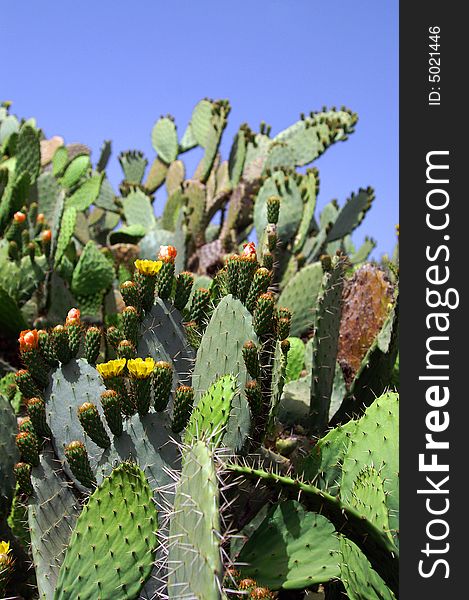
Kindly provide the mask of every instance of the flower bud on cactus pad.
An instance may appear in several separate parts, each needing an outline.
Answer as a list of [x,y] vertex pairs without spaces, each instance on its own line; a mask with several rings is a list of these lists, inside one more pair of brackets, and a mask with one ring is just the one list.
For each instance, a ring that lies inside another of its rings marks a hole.
[[29,398],[37,396],[41,396],[41,392],[39,388],[32,377],[31,373],[28,370],[22,369],[15,374],[16,383],[22,394],[25,398]]
[[21,455],[23,461],[35,466],[39,466],[39,445],[37,437],[34,432],[30,431],[23,431],[18,433],[16,437],[16,443]]
[[277,196],[270,196],[267,200],[267,217],[268,223],[272,224],[276,224],[278,223],[280,204],[280,198]]
[[115,390],[107,390],[101,394],[101,402],[106,421],[112,433],[116,436],[120,436],[123,431],[123,424],[121,410],[120,398],[118,394]]
[[276,225],[269,224],[266,228],[265,233],[266,233],[267,245],[268,249],[270,252],[274,252],[276,248],[278,239],[278,237]]
[[106,331],[106,337],[108,341],[109,344],[115,349],[117,349],[118,345],[123,338],[121,331],[116,327],[114,326],[110,326]]
[[129,280],[122,283],[120,287],[120,290],[124,301],[127,306],[134,306],[138,308],[140,307],[140,303],[138,287],[134,281]]
[[194,389],[188,386],[179,386],[175,391],[172,429],[174,433],[180,433],[188,423],[192,410],[194,398]]
[[139,314],[137,309],[133,306],[128,306],[121,312],[122,322],[122,331],[125,339],[131,341],[135,346],[137,342],[137,337],[139,329]]
[[181,272],[178,276],[176,282],[176,289],[175,293],[174,304],[177,309],[181,311],[185,308],[189,299],[192,289],[194,281],[194,277],[192,273],[188,272]]
[[271,278],[272,274],[269,270],[263,267],[257,269],[254,275],[247,297],[246,302],[246,306],[251,313],[255,308],[258,298],[261,294],[266,293],[271,282]]
[[256,344],[252,341],[247,341],[244,345],[242,350],[243,354],[244,361],[249,374],[251,377],[256,378],[259,376],[260,369],[258,348]]
[[110,439],[106,432],[97,409],[95,405],[89,402],[86,402],[80,406],[77,411],[78,417],[83,428],[90,438],[99,446],[105,449],[110,446]]
[[210,292],[206,289],[200,288],[195,290],[193,296],[190,315],[190,320],[196,322],[199,326],[204,324],[206,320],[207,320],[210,302]]
[[169,299],[171,295],[173,287],[175,268],[174,260],[168,259],[163,259],[162,262],[162,266],[158,274],[157,279],[157,292],[159,297],[164,300]]
[[26,416],[27,417],[22,417],[18,418],[18,432],[31,432],[36,433],[35,430],[33,423],[30,417]]
[[238,298],[244,303],[246,299],[253,280],[254,274],[258,267],[258,265],[255,254],[250,254],[248,255],[242,255],[239,259],[239,270],[237,294]]
[[79,441],[73,441],[65,447],[65,456],[72,472],[81,484],[88,488],[92,488],[96,485],[96,481],[92,471],[86,449],[83,443]]
[[70,353],[72,357],[76,357],[79,351],[82,334],[82,328],[81,324],[73,324],[65,326],[66,328],[69,340]]
[[118,344],[117,349],[117,356],[122,359],[127,359],[127,360],[135,358],[137,353],[134,344],[130,340],[124,339]]
[[193,348],[197,350],[200,345],[202,336],[197,323],[194,321],[190,321],[184,324],[184,326],[187,338],[190,344]]
[[269,333],[273,333],[274,325],[274,320],[275,300],[273,295],[269,293],[266,293],[261,295],[258,299],[254,315],[254,329],[257,335],[265,335]]
[[261,389],[259,384],[256,380],[252,380],[247,383],[245,389],[245,393],[253,416],[256,417],[261,413],[262,407],[262,396]]
[[67,364],[70,360],[72,355],[71,353],[68,333],[65,327],[61,325],[56,325],[58,326],[54,327],[51,334],[52,336],[53,345],[56,359],[62,363]]
[[278,319],[277,328],[277,336],[279,340],[283,340],[289,337],[290,332],[291,320],[287,318],[283,317]]
[[263,252],[262,257],[262,261],[263,267],[267,268],[269,271],[273,269],[273,255],[271,251],[267,250]]
[[39,347],[43,357],[50,366],[54,367],[58,365],[58,361],[55,359],[54,351],[52,343],[52,339],[49,333],[45,330],[38,330]]
[[149,357],[144,360],[141,358],[132,359],[127,361],[127,365],[130,377],[137,410],[140,416],[147,414],[149,410],[151,402],[151,378],[155,364],[154,358]]
[[33,492],[33,488],[31,482],[31,465],[27,463],[23,462],[19,462],[14,466],[14,470],[16,478],[17,483],[20,491],[27,495],[31,495]]
[[51,434],[49,427],[46,422],[46,414],[45,403],[43,399],[38,397],[34,397],[27,400],[27,411],[29,415],[34,426],[34,428],[38,435],[46,437],[49,437]]
[[153,374],[153,380],[154,400],[155,410],[160,412],[164,410],[168,404],[172,386],[173,378],[173,370],[169,362],[159,361],[155,363]]
[[234,298],[237,297],[238,282],[239,272],[239,263],[240,257],[237,255],[233,255],[228,258],[226,263],[227,275],[227,283],[228,293],[232,294]]
[[101,331],[98,327],[92,326],[87,329],[85,335],[84,352],[84,356],[88,363],[92,365],[95,365],[99,355],[101,343]]
[[154,303],[155,295],[155,289],[157,274],[162,265],[162,261],[139,260],[135,260],[136,271],[134,275],[134,280],[137,285],[138,293],[143,310],[148,311],[150,310]]

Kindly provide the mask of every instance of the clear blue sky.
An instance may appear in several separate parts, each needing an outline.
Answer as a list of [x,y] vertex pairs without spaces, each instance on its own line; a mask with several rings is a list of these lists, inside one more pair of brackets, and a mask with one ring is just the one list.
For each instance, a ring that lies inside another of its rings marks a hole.
[[4,54],[0,83],[0,98],[14,101],[14,112],[23,117],[35,116],[47,135],[61,134],[67,142],[80,141],[92,147],[95,160],[103,139],[112,138],[114,151],[110,172],[113,183],[121,179],[116,157],[119,151],[136,148],[153,157],[149,135],[154,121],[162,114],[173,113],[181,135],[197,101],[203,97],[228,98],[233,105],[222,151],[225,158],[239,124],[246,121],[255,129],[262,119],[272,125],[273,134],[296,121],[300,113],[319,109],[324,105],[347,105],[360,115],[355,134],[346,142],[335,146],[316,162],[321,174],[320,206],[334,197],[342,203],[351,191],[370,184],[376,189],[377,200],[354,238],[358,242],[369,234],[380,242],[375,255],[392,251],[395,239],[394,226],[398,220],[398,0],[319,1],[313,0],[186,0],[96,0],[35,2],[24,0],[0,2],[0,37]]

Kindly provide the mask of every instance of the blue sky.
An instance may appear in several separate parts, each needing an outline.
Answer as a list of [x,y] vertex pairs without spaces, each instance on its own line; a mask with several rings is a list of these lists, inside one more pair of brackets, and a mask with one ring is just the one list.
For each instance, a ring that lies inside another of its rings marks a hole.
[[[316,162],[321,178],[320,206],[335,197],[342,203],[348,195],[361,186],[372,185],[376,190],[376,202],[354,237],[357,243],[369,234],[380,242],[375,255],[392,251],[395,240],[394,226],[398,220],[398,0],[319,1],[313,0],[240,0],[229,2],[210,0],[187,1],[135,0],[131,2],[105,0],[1,2],[0,33],[4,55],[0,84],[0,98],[14,101],[13,111],[20,116],[34,116],[47,135],[61,134],[67,142],[80,141],[92,147],[95,160],[103,139],[112,138],[114,152],[109,173],[114,183],[121,179],[116,157],[120,150],[140,149],[153,158],[150,137],[152,125],[161,114],[173,113],[181,135],[198,100],[204,97],[229,98],[232,108],[221,152],[227,157],[233,136],[242,121],[256,128],[262,119],[271,125],[273,134],[297,120],[300,113],[319,109],[324,105],[347,105],[360,115],[356,131],[345,143],[337,144]],[[196,159],[185,154],[190,171]]]

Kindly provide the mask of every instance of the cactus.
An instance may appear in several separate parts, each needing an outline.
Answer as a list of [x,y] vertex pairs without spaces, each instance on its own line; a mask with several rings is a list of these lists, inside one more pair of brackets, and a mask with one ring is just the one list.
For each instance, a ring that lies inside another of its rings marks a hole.
[[70,537],[79,513],[79,508],[76,496],[59,469],[60,465],[51,449],[47,449],[41,454],[39,466],[33,468],[31,477],[34,490],[28,509],[28,518],[31,535],[31,546],[38,587],[39,595],[49,598],[53,597],[58,575]]
[[7,512],[13,497],[15,484],[15,480],[13,472],[13,465],[19,461],[19,453],[15,443],[16,425],[16,421],[14,413],[10,404],[6,397],[0,394],[0,447],[2,459],[0,461],[0,514]]
[[[151,490],[142,471],[136,466],[129,463],[123,463],[112,472],[92,494],[76,522],[59,574],[55,594],[55,598],[64,598],[79,594],[90,598],[98,596],[128,599],[136,597],[151,572],[157,540],[155,533],[157,526],[157,512],[152,500]],[[93,571],[94,577],[88,577]]]
[[174,501],[174,515],[171,521],[169,536],[169,549],[168,564],[170,568],[168,583],[169,598],[197,597],[216,600],[221,598],[222,565],[219,538],[220,527],[218,483],[212,457],[210,451],[204,442],[198,441],[184,452],[183,463]]
[[252,578],[260,584],[273,590],[281,588],[288,589],[302,589],[318,583],[324,583],[340,575],[339,567],[336,555],[339,551],[339,539],[332,524],[322,515],[305,511],[299,502],[289,500],[271,508],[267,516],[257,528],[243,547],[237,559],[240,566],[241,576]]
[[[8,342],[19,336],[22,369],[2,380],[0,435],[0,512],[13,529],[17,501],[28,501],[32,551],[39,597],[206,598],[274,598],[278,589],[303,590],[322,583],[328,596],[340,582],[350,597],[392,597],[396,590],[398,494],[396,435],[397,395],[379,395],[396,382],[398,257],[385,262],[386,273],[363,264],[375,244],[370,238],[357,250],[350,239],[374,201],[373,189],[361,189],[342,205],[332,200],[318,215],[319,171],[309,165],[332,145],[352,134],[357,118],[349,109],[333,109],[309,114],[274,137],[264,122],[257,133],[244,124],[238,129],[227,162],[219,152],[230,109],[228,101],[205,99],[198,103],[182,136],[172,117],[161,117],[152,130],[155,158],[133,149],[118,155],[124,178],[115,192],[106,171],[112,145],[106,141],[96,163],[87,146],[46,138],[33,122],[15,118],[7,104],[0,106],[0,323],[8,352],[1,366],[17,365],[17,351]],[[196,171],[187,176],[182,154],[199,145],[202,151]],[[21,570],[20,545],[5,553],[18,561],[7,593]],[[357,329],[355,319],[371,296],[374,307]],[[155,212],[155,190],[164,202]]]

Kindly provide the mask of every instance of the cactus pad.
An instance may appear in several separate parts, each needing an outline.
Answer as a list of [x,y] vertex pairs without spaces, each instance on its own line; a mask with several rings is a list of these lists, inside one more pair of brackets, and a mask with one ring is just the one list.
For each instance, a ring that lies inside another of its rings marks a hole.
[[79,517],[72,535],[59,575],[54,599],[59,600],[72,597],[83,600],[91,600],[96,598],[133,599],[137,597],[140,590],[149,576],[153,565],[153,557],[156,547],[157,512],[152,500],[152,493],[143,473],[137,466],[130,463],[124,463],[115,469],[92,494]]
[[339,540],[333,525],[321,515],[306,511],[298,502],[290,500],[273,507],[242,549],[238,558],[240,564],[247,564],[240,567],[242,577],[250,577],[262,585],[275,590],[280,588],[289,589],[301,589],[319,583],[324,583],[340,575],[338,562]]
[[174,504],[174,514],[171,520],[170,530],[168,563],[169,569],[168,594],[171,600],[186,598],[198,598],[206,600],[221,600],[221,587],[222,567],[219,544],[220,528],[219,505],[219,494],[215,469],[210,451],[204,442],[199,441],[185,451],[180,479],[177,486]]

